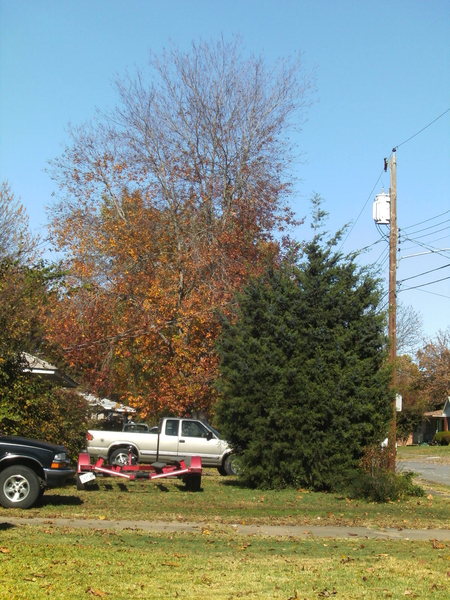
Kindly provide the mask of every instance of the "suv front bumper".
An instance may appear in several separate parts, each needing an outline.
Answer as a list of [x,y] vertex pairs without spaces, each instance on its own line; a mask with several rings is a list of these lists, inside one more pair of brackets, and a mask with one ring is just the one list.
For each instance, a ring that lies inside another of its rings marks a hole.
[[74,478],[76,471],[72,469],[44,469],[46,484],[48,488],[58,487],[64,485],[68,479]]

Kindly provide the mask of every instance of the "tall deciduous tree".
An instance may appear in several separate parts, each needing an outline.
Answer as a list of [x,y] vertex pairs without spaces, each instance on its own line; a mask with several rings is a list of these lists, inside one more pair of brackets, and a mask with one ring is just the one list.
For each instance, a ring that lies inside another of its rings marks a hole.
[[32,236],[28,227],[28,217],[22,205],[16,200],[8,184],[3,184],[0,189],[0,431],[9,434],[40,438],[59,443],[66,443],[74,458],[84,441],[87,413],[86,403],[79,395],[60,390],[48,383],[24,374],[25,363],[22,355],[23,351],[34,352],[42,348],[45,315],[56,296],[53,287],[60,276],[57,268],[38,261],[38,239]]
[[216,43],[194,45],[187,54],[173,47],[160,56],[150,55],[150,80],[141,71],[116,82],[120,102],[117,108],[93,123],[71,129],[72,143],[52,165],[52,175],[59,183],[63,195],[53,208],[51,227],[57,247],[65,252],[71,272],[71,290],[61,303],[62,311],[55,315],[52,339],[71,352],[72,362],[81,369],[89,364],[89,381],[98,390],[114,390],[149,413],[167,409],[184,413],[196,408],[208,409],[213,400],[212,387],[217,361],[213,343],[219,330],[213,308],[225,306],[234,291],[278,252],[271,235],[294,221],[287,203],[292,180],[290,169],[295,152],[286,135],[302,122],[314,79],[303,71],[300,58],[269,67],[262,58],[243,58],[240,42],[226,43],[223,39]]
[[397,356],[407,354],[414,357],[423,340],[423,320],[421,314],[416,312],[412,306],[399,303],[397,306],[396,336],[397,344]]
[[424,396],[429,410],[436,410],[442,407],[447,397],[450,396],[450,327],[443,331],[439,331],[435,337],[424,345],[417,353],[419,368],[422,375],[422,387]]
[[397,436],[401,439],[406,441],[408,438],[421,423],[423,418],[423,414],[427,409],[427,401],[426,396],[423,391],[423,377],[416,362],[408,355],[404,355],[397,358],[396,365],[396,369],[397,373],[396,382],[399,392],[402,396],[402,410],[397,413]]
[[254,485],[265,487],[300,485],[321,489],[332,489],[356,463],[365,445],[385,436],[391,413],[390,369],[386,364],[386,342],[383,316],[377,313],[380,296],[379,284],[366,272],[358,268],[353,256],[345,257],[332,249],[340,236],[327,240],[321,228],[325,213],[320,209],[320,198],[313,199],[315,237],[305,245],[299,266],[286,263],[280,271],[273,271],[251,282],[239,296],[234,319],[226,319],[219,342],[220,365],[218,422],[225,436],[240,454],[243,473]]
[[7,182],[3,182],[0,186],[0,260],[7,259],[14,262],[30,263],[37,258],[39,239],[30,233],[28,216],[20,200],[16,200],[10,186]]

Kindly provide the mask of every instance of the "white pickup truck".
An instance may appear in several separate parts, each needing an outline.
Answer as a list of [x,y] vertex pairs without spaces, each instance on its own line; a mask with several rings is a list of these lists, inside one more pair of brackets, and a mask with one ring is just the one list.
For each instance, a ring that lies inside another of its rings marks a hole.
[[209,425],[199,420],[184,418],[164,418],[160,424],[158,436],[158,427],[152,428],[148,431],[140,431],[135,429],[131,431],[113,431],[89,430],[86,437],[87,441],[87,451],[90,457],[95,459],[102,457],[108,460],[110,464],[123,465],[128,464],[131,457],[133,463],[152,463],[157,460],[171,463],[193,456],[200,456],[203,467],[216,467],[222,475],[232,475],[236,474],[235,458],[227,442],[221,439],[219,432]]

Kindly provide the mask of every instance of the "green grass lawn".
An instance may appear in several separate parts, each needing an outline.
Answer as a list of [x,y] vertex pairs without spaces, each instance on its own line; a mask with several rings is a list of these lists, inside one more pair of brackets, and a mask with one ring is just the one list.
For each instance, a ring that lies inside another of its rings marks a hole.
[[450,595],[450,543],[371,540],[300,539],[284,537],[243,536],[233,532],[231,527],[219,526],[196,533],[158,534],[139,531],[81,530],[21,525],[14,527],[0,526],[0,598],[14,600],[50,598],[54,599],[103,598],[110,599],[159,598],[209,599],[262,598],[296,599],[339,598],[343,599],[420,598],[447,599]]
[[[450,597],[450,543],[399,541],[353,538],[349,540],[241,535],[231,524],[326,525],[411,528],[450,528],[450,495],[431,494],[423,498],[411,498],[392,503],[380,504],[352,500],[340,494],[313,493],[303,490],[261,491],[245,488],[233,477],[222,478],[215,470],[206,470],[202,479],[202,491],[190,494],[178,479],[150,482],[125,482],[116,478],[99,477],[91,490],[78,492],[75,485],[48,491],[37,506],[27,511],[0,508],[0,599],[16,600],[49,598],[56,599],[101,598],[112,599],[157,598],[216,599],[253,598],[277,598],[284,600],[327,598],[357,599],[412,598],[446,599]],[[95,527],[88,530],[54,526],[51,520],[58,517],[80,519],[190,521],[200,522],[199,532],[163,534],[138,530],[104,530]],[[9,525],[7,516],[46,518],[45,525]]]
[[450,446],[399,446],[397,456],[398,460],[412,460],[425,459],[429,460],[435,457],[442,463],[450,464]]
[[205,470],[202,480],[202,491],[195,493],[187,492],[179,479],[166,479],[159,483],[138,481],[128,482],[112,477],[99,477],[90,491],[77,491],[75,485],[47,491],[39,504],[27,511],[0,508],[0,518],[5,515],[26,517],[36,516],[50,519],[60,517],[74,518],[154,520],[173,521],[194,521],[206,524],[215,523],[229,524],[233,523],[287,525],[331,525],[416,528],[450,528],[450,496],[435,495],[421,498],[407,498],[401,501],[383,504],[352,500],[340,494],[314,493],[303,490],[261,491],[242,487],[233,477],[221,477],[215,470]]

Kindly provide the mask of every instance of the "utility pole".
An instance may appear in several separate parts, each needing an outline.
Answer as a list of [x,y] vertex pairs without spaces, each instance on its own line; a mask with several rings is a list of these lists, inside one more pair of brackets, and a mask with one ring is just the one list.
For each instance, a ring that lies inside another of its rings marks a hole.
[[[397,252],[397,205],[396,162],[395,147],[389,163],[390,169],[390,230],[389,253],[389,331],[390,347],[389,360],[393,368],[392,381],[391,385],[394,389],[396,384],[396,288]],[[392,404],[392,420],[388,440],[389,463],[391,471],[395,472],[396,466],[396,398],[394,397]]]

